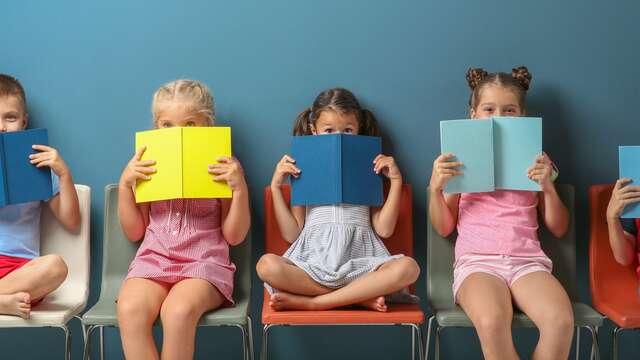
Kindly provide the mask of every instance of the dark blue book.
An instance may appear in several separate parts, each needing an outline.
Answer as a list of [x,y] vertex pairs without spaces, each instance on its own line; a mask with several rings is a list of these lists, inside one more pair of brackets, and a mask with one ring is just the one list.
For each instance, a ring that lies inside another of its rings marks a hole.
[[16,132],[8,132],[0,134],[0,206],[22,203],[33,201],[46,200],[52,197],[52,184],[51,171],[49,167],[38,168],[30,162],[29,155],[39,152],[31,148],[33,144],[48,145],[47,129],[33,129]]
[[328,135],[294,136],[292,140],[291,155],[296,161],[296,166],[302,171],[298,179],[291,177],[291,184],[292,188],[291,199],[292,205],[325,205],[342,203],[347,204],[375,206],[381,206],[383,202],[383,192],[382,177],[373,171],[374,166],[373,161],[377,155],[381,154],[381,138],[377,137],[339,134]]

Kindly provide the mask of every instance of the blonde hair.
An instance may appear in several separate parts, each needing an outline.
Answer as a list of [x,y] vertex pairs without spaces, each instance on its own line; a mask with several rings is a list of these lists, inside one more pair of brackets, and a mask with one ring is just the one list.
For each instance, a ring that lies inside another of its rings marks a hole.
[[181,101],[190,103],[194,112],[205,115],[207,118],[209,125],[213,125],[215,118],[215,106],[212,94],[209,88],[199,81],[186,79],[179,79],[167,83],[163,85],[154,93],[152,105],[152,111],[154,122],[158,119],[159,113],[161,111],[163,103],[171,101]]

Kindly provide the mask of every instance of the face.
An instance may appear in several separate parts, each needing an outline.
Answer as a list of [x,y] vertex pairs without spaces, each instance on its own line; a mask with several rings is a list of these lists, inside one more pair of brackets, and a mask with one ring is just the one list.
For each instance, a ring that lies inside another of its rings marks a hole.
[[495,116],[525,116],[525,111],[521,107],[519,103],[519,99],[513,91],[507,87],[496,85],[488,85],[483,88],[476,108],[471,110],[471,119],[486,119]]
[[342,113],[329,110],[325,110],[320,113],[320,115],[312,127],[312,132],[314,135],[339,133],[350,134],[358,134],[359,129],[359,125],[355,114],[351,113]]
[[9,96],[0,96],[0,132],[11,132],[23,130],[26,128],[27,124],[28,116],[23,107],[23,105],[18,96],[9,95]]
[[192,106],[188,103],[180,101],[170,101],[162,105],[162,110],[158,112],[158,116],[155,122],[155,127],[158,128],[183,127],[203,127],[210,126],[210,124],[207,116],[194,111]]

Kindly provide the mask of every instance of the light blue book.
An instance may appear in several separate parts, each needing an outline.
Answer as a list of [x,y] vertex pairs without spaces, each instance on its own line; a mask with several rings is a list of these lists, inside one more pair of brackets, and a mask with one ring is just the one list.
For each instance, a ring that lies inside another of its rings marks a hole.
[[441,135],[441,153],[452,152],[455,156],[454,161],[462,161],[465,165],[459,169],[464,173],[454,177],[446,184],[445,193],[491,192],[497,189],[510,190],[540,191],[540,185],[527,178],[527,170],[534,162],[537,156],[542,153],[542,119],[525,117],[496,117],[486,120],[459,120],[441,121],[440,125]]
[[[633,181],[624,186],[633,185],[640,185],[640,146],[619,146],[619,178],[629,178]],[[626,205],[621,217],[624,218],[640,218],[640,207],[638,203]]]
[[493,122],[489,120],[452,120],[440,122],[441,148],[441,153],[452,153],[456,156],[450,161],[460,161],[465,164],[459,168],[464,174],[452,177],[445,187],[445,192],[450,193],[479,192],[486,192],[494,190]]
[[529,179],[527,175],[527,169],[534,164],[535,160],[542,152],[542,119],[531,117],[493,117],[494,141],[494,151],[495,185],[496,189],[540,191],[540,185],[534,181]]

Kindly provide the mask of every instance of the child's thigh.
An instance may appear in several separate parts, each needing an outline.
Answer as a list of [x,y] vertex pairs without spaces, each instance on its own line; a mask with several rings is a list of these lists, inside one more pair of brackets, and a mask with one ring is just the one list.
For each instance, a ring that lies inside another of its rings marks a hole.
[[560,283],[552,274],[540,271],[527,274],[516,280],[511,287],[514,304],[532,319],[537,324],[544,320],[558,321],[566,318],[568,322],[572,319],[573,313],[570,300],[565,290]]
[[207,281],[202,279],[197,279],[193,278],[180,281],[172,287],[162,306],[162,310],[163,315],[170,315],[167,313],[177,313],[181,316],[187,316],[191,315],[198,316],[207,311],[220,307],[226,300],[217,288]]
[[159,313],[162,304],[169,292],[170,285],[148,279],[140,278],[131,278],[124,281],[119,293],[117,300],[117,309],[119,316],[119,320],[124,319],[132,315],[147,318],[151,317],[155,319]]
[[474,323],[482,319],[502,319],[510,322],[513,314],[513,308],[510,291],[504,280],[496,276],[481,272],[469,274],[462,282],[456,296],[459,304]]
[[18,291],[30,291],[43,285],[49,286],[48,282],[58,279],[63,280],[67,272],[67,267],[63,259],[58,255],[47,255],[35,258],[27,262],[19,268],[8,274],[0,280],[0,293],[12,293]]

